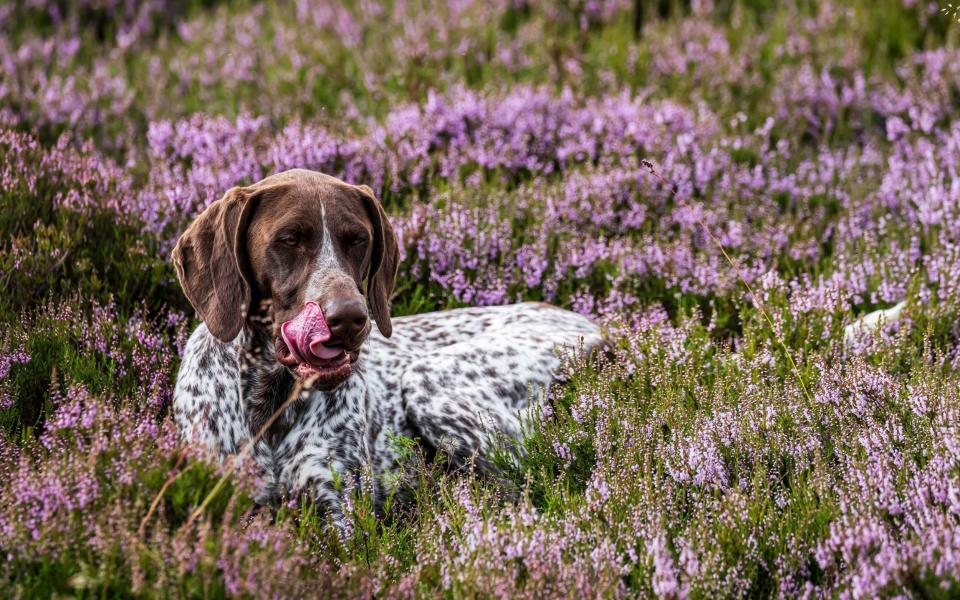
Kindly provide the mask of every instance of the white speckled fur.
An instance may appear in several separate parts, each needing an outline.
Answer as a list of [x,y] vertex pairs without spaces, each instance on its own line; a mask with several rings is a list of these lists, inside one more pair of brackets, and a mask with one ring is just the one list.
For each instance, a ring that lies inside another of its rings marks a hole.
[[[420,439],[431,447],[449,452],[454,464],[483,459],[493,435],[520,436],[522,411],[529,410],[553,380],[560,365],[558,347],[593,349],[603,341],[599,327],[581,315],[538,303],[453,310],[393,319],[393,336],[387,340],[374,329],[364,345],[353,375],[333,392],[312,391],[285,411],[281,435],[265,436],[254,449],[254,456],[268,479],[261,500],[265,502],[304,493],[324,503],[339,521],[341,496],[334,484],[335,474],[353,475],[368,467],[375,475],[374,482],[387,480],[400,464],[390,433]],[[252,352],[243,333],[232,343],[218,342],[202,324],[192,335],[185,350],[174,397],[174,416],[183,436],[201,442],[220,457],[236,453],[251,439],[249,380],[257,373],[280,370],[268,346]],[[376,496],[380,501],[387,490],[378,488]]]
[[313,266],[312,274],[308,282],[304,298],[322,298],[327,296],[327,292],[333,283],[345,281],[348,288],[353,285],[348,275],[344,272],[333,246],[332,237],[327,223],[326,210],[322,208],[322,244]]

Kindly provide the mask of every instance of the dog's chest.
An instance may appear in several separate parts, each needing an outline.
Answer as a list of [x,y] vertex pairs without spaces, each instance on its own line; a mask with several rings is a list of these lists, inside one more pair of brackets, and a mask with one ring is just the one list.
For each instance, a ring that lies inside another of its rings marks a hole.
[[397,457],[392,440],[395,435],[410,435],[402,409],[398,377],[400,357],[374,351],[361,357],[354,375],[335,391],[300,390],[298,397],[269,424],[269,419],[297,389],[292,381],[279,383],[271,378],[271,373],[281,378],[286,372],[269,370],[269,361],[248,360],[244,376],[244,401],[252,436],[264,427],[264,432],[254,449],[254,456],[268,480],[270,500],[277,500],[294,491],[308,489],[332,499],[369,467],[377,477],[369,479],[376,498],[382,495],[375,484],[379,477],[396,468]]

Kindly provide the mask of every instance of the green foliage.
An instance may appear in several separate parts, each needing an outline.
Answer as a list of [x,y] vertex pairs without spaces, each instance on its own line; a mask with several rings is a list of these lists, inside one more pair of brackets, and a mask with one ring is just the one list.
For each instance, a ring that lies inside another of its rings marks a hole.
[[[105,207],[93,207],[89,209],[65,209],[60,206],[60,199],[76,192],[87,193],[82,184],[50,178],[37,181],[35,187],[4,188],[0,193],[0,229],[4,234],[0,247],[0,286],[5,291],[0,297],[0,318],[7,322],[17,319],[21,313],[48,299],[81,295],[87,299],[105,302],[112,297],[125,313],[146,299],[155,310],[167,307],[184,309],[188,306],[176,286],[172,265],[156,240],[134,218],[119,218],[115,210]],[[120,190],[93,189],[90,194],[122,194]]]
[[[484,597],[500,592],[550,595],[566,568],[611,597],[619,584],[640,595],[655,590],[651,531],[663,533],[665,553],[678,561],[686,548],[704,560],[705,577],[692,596],[776,595],[787,572],[828,590],[847,569],[816,555],[856,492],[845,475],[867,476],[871,451],[862,440],[889,425],[903,434],[888,446],[905,457],[892,485],[898,501],[909,497],[910,475],[931,465],[942,429],[937,416],[956,414],[958,301],[932,293],[921,271],[907,272],[907,327],[878,330],[855,357],[843,338],[850,311],[799,308],[795,291],[782,281],[753,281],[753,296],[739,283],[723,294],[692,293],[658,276],[633,277],[623,288],[635,297],[636,323],[614,323],[613,345],[605,356],[568,362],[568,383],[549,391],[549,415],[528,421],[520,450],[504,445],[494,458],[503,478],[451,471],[442,456],[426,457],[415,440],[395,438],[407,462],[386,485],[390,495],[380,515],[364,482],[349,482],[348,530],[339,532],[309,499],[257,511],[246,478],[196,457],[182,458],[166,410],[181,342],[193,323],[168,258],[169,240],[158,239],[135,212],[119,210],[132,193],[123,183],[145,178],[141,141],[115,153],[131,164],[108,177],[87,179],[71,169],[70,141],[62,141],[65,164],[50,167],[31,185],[2,186],[0,205],[0,355],[29,357],[9,364],[0,381],[0,455],[3,475],[50,473],[88,473],[103,492],[92,505],[36,538],[18,529],[18,541],[38,544],[0,567],[0,586],[20,597],[233,597],[223,560],[242,554],[251,570],[295,557],[291,578],[300,578],[304,593]],[[811,128],[803,115],[779,115],[775,99],[803,65],[845,81],[854,69],[895,82],[913,51],[952,43],[957,26],[900,0],[856,1],[818,33],[816,50],[801,55],[783,50],[800,23],[818,17],[817,3],[717,0],[714,15],[695,21],[688,2],[649,0],[609,23],[591,19],[583,2],[558,3],[549,18],[533,3],[515,3],[498,18],[440,40],[424,33],[422,56],[400,62],[384,41],[393,34],[366,26],[355,47],[331,42],[326,32],[294,40],[286,52],[271,50],[281,28],[299,26],[290,5],[265,5],[252,32],[219,30],[217,25],[252,9],[252,3],[177,2],[170,17],[159,16],[135,53],[109,53],[119,25],[101,10],[70,15],[90,26],[71,65],[88,69],[99,59],[135,84],[127,130],[109,121],[76,128],[109,151],[118,132],[142,140],[147,121],[202,112],[213,115],[268,114],[274,127],[305,119],[348,133],[373,127],[389,110],[462,85],[486,90],[532,83],[589,97],[644,90],[650,98],[706,104],[747,131],[774,119],[768,147],[746,146],[730,151],[734,164],[756,169],[781,140],[795,144],[784,170],[796,169],[841,144],[886,138],[880,115],[840,109],[831,127]],[[775,195],[771,210],[796,225],[785,232],[790,248],[813,239],[816,259],[776,253],[769,266],[783,277],[828,277],[838,271],[838,249],[881,267],[863,276],[871,293],[886,281],[885,258],[915,242],[922,253],[939,244],[935,227],[921,231],[894,222],[881,239],[836,240],[834,227],[848,205],[832,192],[801,197]],[[384,205],[401,218],[429,200],[436,216],[450,210],[490,211],[489,229],[504,223],[504,244],[518,247],[540,236],[542,201],[517,202],[563,180],[469,166],[454,178],[472,185],[442,181],[433,162],[420,188],[384,194]],[[249,35],[250,48],[279,58],[246,78],[205,83],[179,64]],[[393,310],[397,316],[465,306],[413,255],[402,265]],[[697,44],[707,31],[729,46],[717,69],[742,67],[751,74],[732,85],[691,63],[662,76],[655,65],[678,43]],[[615,260],[596,260],[587,274],[559,273],[555,301],[569,307],[579,293],[605,298],[621,274]],[[103,409],[92,432],[46,422],[79,389],[99,400],[78,405]],[[524,284],[517,266],[498,254],[484,265],[509,279],[508,299],[545,300],[544,290]],[[902,591],[921,597],[953,597],[958,583],[918,570]],[[53,21],[18,4],[13,37],[53,31]],[[561,544],[557,531],[570,540],[544,581],[521,559]],[[854,182],[842,190],[856,201],[876,192],[883,173],[848,173]],[[547,257],[563,242],[604,232],[557,228],[543,234]],[[608,577],[588,559],[607,542],[625,568]],[[12,524],[35,507],[13,509],[18,497],[3,487],[0,521]],[[647,189],[631,191],[649,202],[652,220],[667,216],[676,199],[655,200]],[[20,172],[11,143],[0,143],[0,176]],[[713,463],[697,471],[681,452],[700,443]],[[852,309],[858,314],[889,305],[879,295],[864,295]],[[509,65],[488,59],[514,42],[522,61]],[[527,545],[521,558],[496,554],[514,535]],[[474,250],[483,231],[459,232],[452,244]],[[50,146],[67,126],[42,124],[35,131]],[[883,522],[907,532],[903,516],[880,510]],[[600,499],[598,481],[617,482],[617,495]],[[717,191],[694,189],[693,200],[709,204]],[[174,24],[189,16],[195,34],[182,36]],[[136,419],[160,430],[148,437],[129,423]],[[77,207],[65,201],[73,193],[96,201]],[[468,41],[470,52],[447,52],[444,45]],[[915,395],[930,401],[926,411],[910,408]],[[715,253],[708,239],[682,240]],[[638,239],[652,232],[647,224],[628,234]],[[886,218],[878,202],[865,218]],[[196,549],[196,563],[173,555]],[[0,538],[0,557],[14,551]],[[709,471],[723,482],[696,479]],[[722,274],[737,275],[718,257]]]

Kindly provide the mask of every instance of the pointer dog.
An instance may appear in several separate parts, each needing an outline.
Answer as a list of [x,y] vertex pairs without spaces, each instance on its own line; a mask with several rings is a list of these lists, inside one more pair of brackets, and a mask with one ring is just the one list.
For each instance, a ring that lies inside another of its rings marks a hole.
[[[419,439],[429,452],[445,451],[454,466],[473,461],[482,466],[493,434],[519,437],[522,411],[541,398],[560,366],[557,347],[592,349],[602,343],[599,328],[584,316],[539,303],[453,310],[392,319],[390,306],[398,265],[398,245],[390,224],[371,190],[305,169],[276,174],[248,187],[233,188],[204,211],[180,238],[172,255],[183,291],[203,321],[187,342],[172,403],[176,423],[185,439],[201,442],[220,457],[238,453],[263,429],[265,433],[253,444],[253,455],[265,477],[260,502],[271,503],[282,497],[304,494],[327,506],[338,523],[342,517],[337,481],[368,468],[373,472],[374,500],[381,503],[387,490],[376,484],[400,465],[394,435]],[[293,393],[298,395],[272,424],[270,419]]]

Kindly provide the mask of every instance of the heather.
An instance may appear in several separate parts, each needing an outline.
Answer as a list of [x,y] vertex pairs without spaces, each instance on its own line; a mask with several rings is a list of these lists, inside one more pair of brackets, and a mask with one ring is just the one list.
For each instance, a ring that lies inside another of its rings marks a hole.
[[[735,0],[542,2],[297,1],[274,3],[173,0],[70,2],[42,0],[0,6],[0,586],[5,596],[348,597],[644,597],[952,597],[960,592],[960,351],[960,228],[959,28],[938,4],[900,0],[825,2]],[[609,355],[591,361],[572,353],[540,416],[528,424],[519,454],[503,449],[499,479],[449,470],[401,438],[409,458],[384,514],[372,514],[363,479],[343,482],[350,496],[346,529],[333,529],[309,502],[268,510],[252,503],[258,473],[211,462],[179,441],[168,410],[180,349],[197,319],[175,280],[168,252],[190,219],[229,188],[293,166],[324,171],[374,188],[397,229],[402,257],[394,314],[531,299],[547,301],[593,316],[610,332]],[[907,300],[904,316],[854,340],[843,329],[863,314]]]

